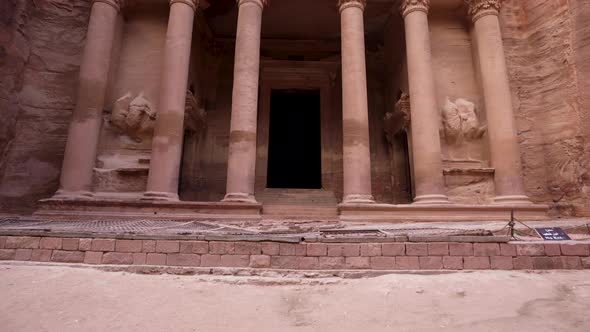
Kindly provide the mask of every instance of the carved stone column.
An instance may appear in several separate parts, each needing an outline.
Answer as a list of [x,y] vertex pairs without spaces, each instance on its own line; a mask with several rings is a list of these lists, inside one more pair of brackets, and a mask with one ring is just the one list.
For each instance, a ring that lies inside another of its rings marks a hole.
[[339,0],[339,5],[341,18],[342,66],[343,124],[343,170],[344,174],[343,185],[344,196],[343,203],[374,203],[371,187],[371,169],[369,135],[365,51],[364,20],[363,16],[366,3],[366,0]]
[[170,0],[170,9],[164,53],[164,57],[160,87],[160,95],[156,125],[153,138],[151,160],[146,193],[144,195],[144,199],[153,200],[167,200],[171,201],[178,200],[178,192],[180,168],[183,144],[184,130],[185,105],[191,49],[194,16],[200,0]]
[[72,120],[70,124],[63,162],[59,189],[53,198],[61,199],[87,199],[92,198],[92,179],[102,119],[102,115],[112,51],[115,34],[117,18],[124,4],[124,0],[94,0],[92,4],[86,42],[80,68],[77,101]]
[[485,102],[492,164],[495,169],[495,189],[496,193],[495,202],[505,204],[531,204],[525,193],[520,160],[520,152],[517,138],[508,76],[498,15],[501,7],[501,0],[466,0],[468,13],[473,22],[481,73],[481,78]]
[[442,168],[441,149],[439,133],[440,121],[440,116],[437,105],[433,70],[432,65],[430,39],[428,23],[428,13],[430,5],[430,0],[403,0],[401,4],[401,13],[404,18],[405,26],[409,88],[411,108],[411,128],[412,150],[415,192],[414,204],[434,204],[449,203],[446,195]]
[[237,202],[256,203],[254,195],[256,152],[258,96],[260,56],[260,48],[262,13],[267,0],[238,0],[239,11],[237,29],[235,52],[234,77],[229,144],[228,167],[226,195],[223,201],[228,202]]

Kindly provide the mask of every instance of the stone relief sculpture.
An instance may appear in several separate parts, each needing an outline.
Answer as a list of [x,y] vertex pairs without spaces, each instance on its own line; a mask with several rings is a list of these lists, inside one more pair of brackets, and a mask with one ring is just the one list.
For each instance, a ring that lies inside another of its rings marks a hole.
[[448,97],[442,111],[442,131],[448,144],[460,144],[466,141],[475,140],[481,138],[485,133],[487,129],[487,126],[481,126],[475,110],[475,104],[466,100],[461,98],[457,99],[453,103]]
[[143,92],[133,99],[131,92],[129,92],[116,101],[111,114],[110,123],[116,128],[136,141],[141,142],[143,138],[152,134],[155,125],[156,115],[156,111],[150,101],[144,96]]
[[448,97],[441,111],[441,125],[440,134],[446,144],[443,144],[443,157],[445,161],[452,162],[455,166],[459,163],[465,163],[471,167],[477,167],[481,166],[483,155],[482,157],[481,139],[487,130],[487,126],[481,124],[477,114],[475,104],[462,98],[458,98],[453,102]]
[[[153,105],[145,96],[143,92],[134,98],[131,92],[128,92],[114,103],[112,111],[108,119],[111,125],[120,132],[128,136],[138,143],[153,135],[157,117],[157,112]],[[185,110],[185,129],[194,132],[200,132],[205,126],[206,113],[198,99],[191,92],[187,90]]]

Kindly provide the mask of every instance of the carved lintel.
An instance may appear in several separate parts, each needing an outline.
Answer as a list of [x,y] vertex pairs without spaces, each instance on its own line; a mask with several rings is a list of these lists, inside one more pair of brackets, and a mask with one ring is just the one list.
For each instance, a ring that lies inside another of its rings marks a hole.
[[364,10],[366,6],[366,0],[338,0],[338,6],[341,13],[344,9],[354,7],[359,8],[364,11]]
[[427,13],[429,12],[430,4],[431,0],[402,0],[401,3],[400,8],[400,12],[403,18],[404,17],[405,17],[409,14],[416,11],[422,11]]
[[400,98],[396,103],[394,111],[386,114],[384,119],[385,123],[384,130],[385,130],[387,139],[391,144],[394,140],[394,136],[403,131],[407,132],[410,128],[411,118],[411,113],[410,98],[409,94],[403,92]]
[[474,23],[481,18],[490,15],[498,16],[502,5],[503,0],[464,0],[467,8],[467,12],[473,23]]
[[269,5],[270,0],[237,0],[238,7],[246,3],[253,3],[263,8]]

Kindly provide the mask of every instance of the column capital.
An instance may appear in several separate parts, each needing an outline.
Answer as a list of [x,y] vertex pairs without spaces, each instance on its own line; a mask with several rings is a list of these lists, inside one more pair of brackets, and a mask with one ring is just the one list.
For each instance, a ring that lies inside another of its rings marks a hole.
[[359,8],[364,11],[366,5],[366,0],[338,0],[338,6],[341,13],[345,8],[355,7]]
[[190,7],[194,10],[196,11],[199,7],[200,3],[200,0],[169,0],[169,5],[171,6],[176,3],[181,3],[185,4]]
[[237,0],[238,7],[246,3],[253,3],[259,6],[264,9],[264,7],[268,6],[270,1],[271,0]]
[[404,18],[409,14],[416,11],[421,11],[427,13],[429,12],[431,0],[402,0],[401,3],[400,8],[400,12],[401,14]]
[[111,6],[118,12],[125,8],[127,0],[93,0],[92,3],[93,6],[96,3],[104,3]]
[[471,19],[473,23],[485,16],[492,15],[498,16],[502,5],[503,0],[464,0],[467,10],[468,15]]

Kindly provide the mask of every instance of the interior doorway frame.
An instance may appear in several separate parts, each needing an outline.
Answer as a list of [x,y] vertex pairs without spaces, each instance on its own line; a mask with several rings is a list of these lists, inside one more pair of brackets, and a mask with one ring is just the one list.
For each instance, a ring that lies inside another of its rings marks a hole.
[[335,85],[340,63],[333,61],[291,61],[262,59],[261,64],[259,106],[257,128],[257,154],[255,187],[256,193],[267,189],[269,134],[271,99],[272,90],[291,89],[305,90],[311,89],[320,91],[321,153],[322,190],[335,192],[333,176],[337,167],[333,158],[334,152],[341,151],[342,147],[338,145],[331,132],[341,127],[341,123],[330,122],[331,114],[334,110]]
[[[267,188],[280,189],[322,189],[321,148],[321,95],[319,89],[291,89],[287,90],[279,89],[272,89],[269,128],[269,148],[267,178]],[[300,135],[300,128],[305,128],[305,135]]]

